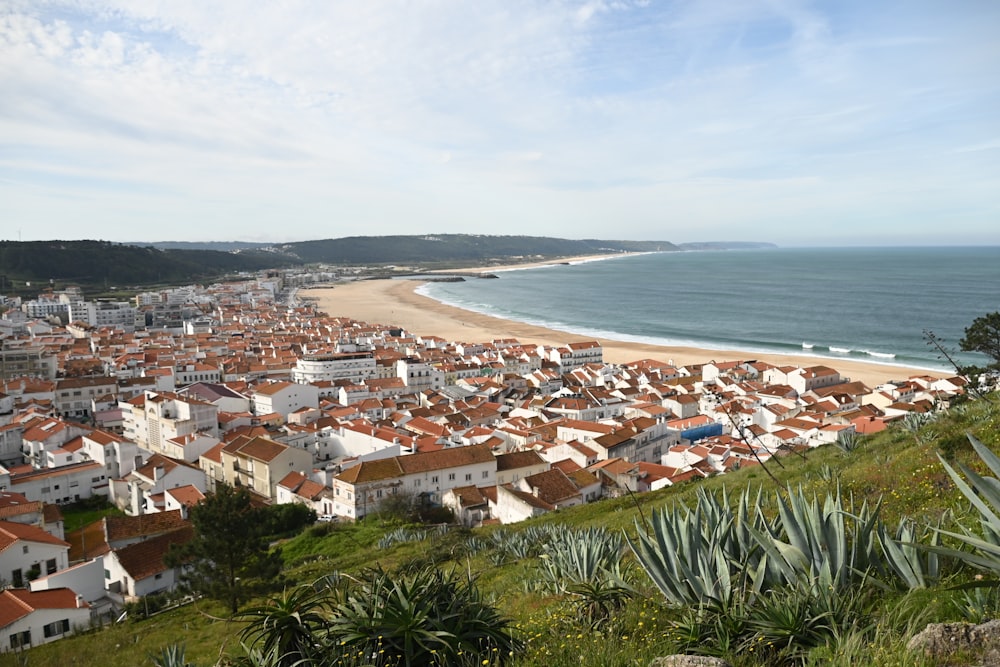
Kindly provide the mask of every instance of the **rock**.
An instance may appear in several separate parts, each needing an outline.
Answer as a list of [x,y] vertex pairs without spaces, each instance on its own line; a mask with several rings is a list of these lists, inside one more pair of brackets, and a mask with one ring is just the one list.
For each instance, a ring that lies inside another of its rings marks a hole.
[[650,663],[650,667],[731,667],[730,663],[720,658],[689,655],[672,655],[656,658]]
[[[977,667],[1000,667],[1000,620],[994,620],[978,625],[967,623],[938,623],[929,625],[909,641],[907,648],[912,651],[922,651],[929,657],[941,663],[973,665]],[[959,658],[960,663],[951,662],[953,658]]]

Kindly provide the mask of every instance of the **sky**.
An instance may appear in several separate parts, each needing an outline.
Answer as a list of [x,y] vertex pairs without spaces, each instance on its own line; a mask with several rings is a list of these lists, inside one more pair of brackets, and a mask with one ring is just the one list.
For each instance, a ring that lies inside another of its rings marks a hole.
[[464,233],[674,241],[766,241],[783,245],[1000,245],[1000,4],[994,0],[800,2],[796,0],[614,1],[431,0],[342,2],[333,0],[0,0],[0,240],[99,239],[114,241],[250,241],[272,243],[362,235]]

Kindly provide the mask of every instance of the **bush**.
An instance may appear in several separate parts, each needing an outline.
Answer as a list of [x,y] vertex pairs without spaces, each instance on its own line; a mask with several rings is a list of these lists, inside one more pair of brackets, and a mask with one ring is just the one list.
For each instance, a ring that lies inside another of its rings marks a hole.
[[328,576],[312,587],[301,587],[244,613],[251,621],[242,634],[250,654],[260,657],[254,664],[278,667],[302,664],[353,664],[358,656],[371,656],[371,664],[387,666],[438,665],[504,664],[522,649],[522,644],[511,635],[509,621],[481,597],[473,579],[427,567],[408,576],[393,575],[380,569],[368,570],[358,579],[341,575]]
[[315,511],[299,503],[287,503],[267,506],[261,509],[262,525],[262,533],[272,538],[292,536],[316,522],[317,515]]

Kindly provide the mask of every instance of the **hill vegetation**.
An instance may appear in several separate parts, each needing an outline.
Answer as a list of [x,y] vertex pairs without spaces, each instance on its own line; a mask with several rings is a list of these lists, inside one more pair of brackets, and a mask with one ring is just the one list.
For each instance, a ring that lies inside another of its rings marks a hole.
[[417,264],[466,263],[485,264],[491,260],[508,261],[512,259],[528,260],[543,257],[547,258],[627,252],[644,252],[678,250],[677,245],[664,241],[616,241],[589,239],[579,240],[529,236],[501,236],[450,234],[414,236],[360,236],[277,245],[276,250],[308,263],[359,264],[377,264],[394,263]]
[[257,253],[231,253],[202,250],[162,250],[151,247],[128,246],[102,241],[58,241],[14,242],[0,242],[0,291],[8,293],[23,290],[29,282],[34,291],[51,283],[61,285],[68,283],[99,287],[162,284],[182,284],[237,273],[293,264],[290,259]]
[[401,264],[426,268],[438,268],[520,262],[595,254],[759,247],[770,245],[746,243],[676,244],[665,241],[621,241],[590,239],[574,240],[547,237],[444,234],[413,236],[358,236],[274,245],[234,242],[205,243],[167,242],[144,245],[117,244],[105,241],[74,241],[0,242],[0,294],[30,294],[45,286],[79,285],[90,291],[120,286],[143,286],[188,283],[219,278],[238,273],[311,264],[327,264],[345,266],[380,266]]
[[[151,663],[150,654],[183,643],[188,662],[204,667],[245,655],[244,640],[255,657],[248,664],[268,664],[265,649],[306,652],[319,648],[330,618],[346,634],[321,657],[310,654],[308,664],[386,665],[407,636],[426,648],[421,664],[534,665],[647,665],[653,657],[679,652],[721,655],[737,666],[796,664],[930,665],[939,663],[906,650],[907,639],[929,622],[985,619],[996,616],[1000,603],[993,575],[1000,573],[1000,558],[974,568],[957,555],[971,552],[965,531],[994,544],[985,518],[956,484],[971,471],[994,476],[981,455],[1000,446],[1000,406],[993,399],[959,405],[931,420],[915,419],[877,435],[781,458],[768,464],[777,482],[758,467],[638,496],[618,498],[556,512],[522,524],[481,529],[426,529],[386,515],[354,524],[317,524],[280,546],[287,580],[301,585],[255,605],[232,621],[220,606],[204,601],[144,619],[137,613],[131,621],[31,650],[25,656],[32,667],[96,664],[112,667]],[[424,636],[419,611],[431,605],[464,605],[471,644],[456,647],[449,660],[431,658],[451,649],[442,635]],[[678,580],[647,562],[641,539],[667,544],[671,525],[676,531],[664,565],[683,563],[686,570]],[[973,452],[968,435],[984,443],[982,453]],[[475,647],[502,647],[513,656],[487,648],[484,656]],[[985,503],[996,484],[983,483]],[[489,634],[475,619],[492,619]],[[969,467],[956,479],[947,468]],[[414,621],[401,636],[399,619]],[[991,583],[990,587],[965,589],[967,583]],[[722,549],[730,556],[701,558]],[[623,536],[638,548],[625,549]],[[0,664],[15,664],[8,654]],[[364,601],[381,600],[376,609]]]

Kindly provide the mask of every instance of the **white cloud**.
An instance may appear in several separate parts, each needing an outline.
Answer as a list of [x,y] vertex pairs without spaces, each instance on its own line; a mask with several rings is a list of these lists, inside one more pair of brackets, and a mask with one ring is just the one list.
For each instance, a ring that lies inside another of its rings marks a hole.
[[996,215],[987,185],[1000,185],[993,146],[1000,130],[994,108],[1000,89],[994,75],[1000,50],[986,26],[996,23],[996,10],[978,20],[948,12],[882,10],[863,4],[820,9],[790,0],[739,3],[511,2],[206,2],[190,0],[35,2],[13,0],[0,14],[0,217],[48,236],[127,238],[311,238],[362,222],[369,232],[496,231],[599,237],[606,228],[637,237],[661,236],[657,221],[695,219],[720,236],[747,238],[773,227],[777,236],[803,233],[802,218],[853,219],[877,209],[877,218],[930,226],[937,222],[919,211],[961,209],[970,227]]

